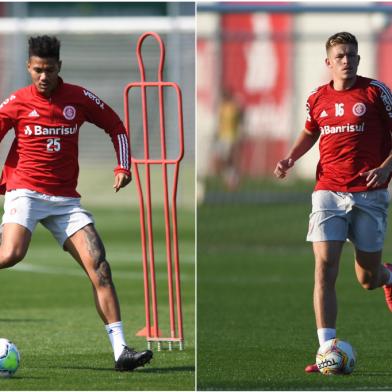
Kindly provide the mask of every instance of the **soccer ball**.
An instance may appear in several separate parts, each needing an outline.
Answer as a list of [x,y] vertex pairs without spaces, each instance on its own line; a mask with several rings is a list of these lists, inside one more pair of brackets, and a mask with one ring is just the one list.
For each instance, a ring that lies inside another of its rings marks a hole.
[[327,341],[321,345],[317,352],[316,359],[316,363],[320,372],[325,375],[350,374],[354,369],[356,361],[356,353],[349,343],[339,339],[335,338]]
[[18,350],[16,346],[10,341],[8,339],[0,338],[0,377],[6,378],[10,377],[15,373],[19,366],[20,359],[20,355]]

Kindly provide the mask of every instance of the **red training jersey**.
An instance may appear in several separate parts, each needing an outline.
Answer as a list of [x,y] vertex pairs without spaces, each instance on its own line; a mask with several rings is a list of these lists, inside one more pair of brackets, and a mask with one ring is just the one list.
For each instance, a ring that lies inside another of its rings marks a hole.
[[[348,192],[359,192],[368,190],[366,183],[366,177],[361,177],[360,173],[379,167],[391,152],[392,106],[392,94],[388,87],[380,81],[358,76],[356,82],[350,89],[342,91],[334,90],[332,81],[328,84],[322,86],[313,91],[307,100],[307,117],[305,125],[306,130],[313,134],[320,134],[320,158],[317,168],[315,190],[326,190]],[[388,181],[378,188],[387,188],[390,177]]]
[[115,173],[122,172],[129,174],[130,166],[130,149],[126,132],[123,123],[114,111],[96,95],[82,87],[65,83],[60,77],[58,86],[51,96],[47,98],[39,92],[33,84],[15,92],[0,105],[0,141],[12,127],[15,131],[15,137],[4,166],[0,184],[0,193],[4,194],[6,190],[19,189],[23,188],[40,192],[45,194],[59,196],[80,197],[76,190],[79,170],[78,159],[78,139],[80,128],[86,120],[105,130],[110,136],[115,149],[118,165],[115,169]]

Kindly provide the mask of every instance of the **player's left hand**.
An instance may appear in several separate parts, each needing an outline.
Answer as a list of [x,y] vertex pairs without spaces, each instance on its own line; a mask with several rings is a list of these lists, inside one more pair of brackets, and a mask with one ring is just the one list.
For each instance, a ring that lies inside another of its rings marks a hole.
[[115,190],[115,192],[117,192],[122,188],[126,186],[131,182],[132,178],[132,176],[124,173],[119,173],[115,175],[115,179],[113,187]]
[[366,177],[367,186],[370,188],[374,188],[380,186],[386,182],[387,181],[390,174],[390,171],[386,168],[379,167],[379,168],[374,169],[361,173],[360,174],[361,177]]

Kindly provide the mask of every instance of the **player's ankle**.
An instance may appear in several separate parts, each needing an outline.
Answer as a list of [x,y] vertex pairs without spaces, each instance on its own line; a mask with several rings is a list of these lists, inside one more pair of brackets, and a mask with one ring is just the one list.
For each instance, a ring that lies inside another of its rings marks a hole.
[[388,277],[385,283],[386,286],[391,286],[392,284],[392,269],[391,264],[387,263],[384,264],[386,270],[388,274]]
[[334,328],[318,328],[317,331],[317,333],[319,341],[320,346],[327,341],[336,337],[336,329]]

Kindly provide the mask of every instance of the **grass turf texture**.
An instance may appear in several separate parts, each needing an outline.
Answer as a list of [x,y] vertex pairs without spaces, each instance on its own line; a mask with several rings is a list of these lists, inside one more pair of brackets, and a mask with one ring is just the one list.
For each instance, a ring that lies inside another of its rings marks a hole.
[[[21,353],[21,364],[13,379],[0,379],[0,390],[194,390],[194,366],[194,211],[180,210],[178,214],[185,340],[185,351],[154,351],[154,358],[150,365],[129,373],[121,373],[113,371],[114,363],[111,347],[102,323],[95,310],[90,284],[81,269],[66,252],[62,251],[49,232],[39,226],[34,234],[30,249],[24,261],[13,269],[0,271],[1,302],[0,325],[0,336],[8,338],[16,344]],[[128,344],[140,350],[146,348],[145,338],[135,336],[136,331],[145,326],[144,305],[138,209],[97,207],[88,209],[94,214],[98,230],[104,242],[120,301],[125,334]],[[161,225],[155,235],[156,250],[157,280],[161,287],[168,283],[164,262],[164,232]],[[168,316],[162,313],[159,327],[164,330]]]
[[[308,185],[309,203],[242,205],[201,205],[198,210],[198,325],[198,366],[197,385],[199,390],[392,390],[392,380],[390,335],[391,331],[391,315],[386,306],[382,290],[367,292],[360,287],[355,278],[352,244],[347,243],[343,252],[337,285],[338,301],[339,306],[337,332],[338,337],[349,341],[357,350],[358,362],[353,374],[348,376],[328,377],[317,374],[305,374],[304,366],[315,361],[315,354],[318,348],[312,304],[313,278],[313,258],[311,245],[305,242],[312,185]],[[392,261],[392,229],[390,224],[384,251],[384,259]],[[297,188],[288,188],[279,192],[298,192]]]

